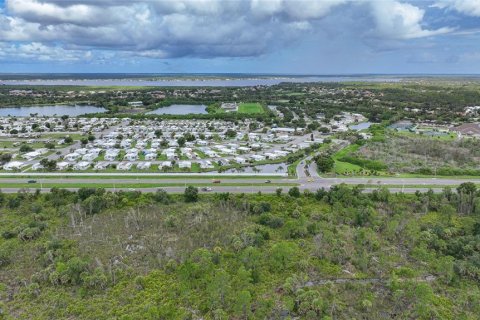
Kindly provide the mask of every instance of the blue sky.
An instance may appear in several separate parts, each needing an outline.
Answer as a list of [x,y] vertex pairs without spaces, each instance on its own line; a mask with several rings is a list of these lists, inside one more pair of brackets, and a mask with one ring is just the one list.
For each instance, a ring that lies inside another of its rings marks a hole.
[[0,0],[0,72],[143,72],[147,73],[178,72],[225,73],[232,72],[255,73],[345,74],[354,73],[480,73],[480,0],[397,1],[389,0],[151,0]]

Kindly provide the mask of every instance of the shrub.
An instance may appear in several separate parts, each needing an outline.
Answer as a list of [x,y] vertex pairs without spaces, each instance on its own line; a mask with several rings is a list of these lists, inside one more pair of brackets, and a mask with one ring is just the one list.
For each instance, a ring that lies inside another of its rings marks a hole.
[[192,186],[188,186],[185,190],[184,195],[185,202],[197,202],[198,200],[198,188]]
[[260,216],[259,221],[260,224],[273,228],[279,228],[283,226],[284,224],[284,219],[281,217],[272,215],[272,214],[265,213]]
[[28,227],[24,229],[18,234],[19,239],[25,241],[33,240],[39,237],[41,233],[41,232],[40,228],[36,227],[30,228],[32,227]]
[[154,195],[153,194],[153,198],[156,202],[164,204],[169,204],[173,202],[170,196],[166,191],[162,189],[158,189]]
[[293,187],[289,189],[288,193],[291,197],[295,197],[296,198],[300,197],[300,191],[298,187]]

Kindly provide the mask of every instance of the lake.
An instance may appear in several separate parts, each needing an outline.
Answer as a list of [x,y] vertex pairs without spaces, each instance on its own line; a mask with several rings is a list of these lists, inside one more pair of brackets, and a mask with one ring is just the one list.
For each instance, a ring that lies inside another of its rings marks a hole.
[[348,127],[352,130],[360,131],[361,130],[367,129],[374,123],[368,122],[364,122],[355,125],[351,125]]
[[163,79],[91,79],[87,78],[83,79],[74,78],[70,79],[38,79],[0,80],[0,84],[7,85],[30,85],[67,86],[143,86],[168,87],[243,87],[263,85],[268,86],[276,85],[283,82],[298,83],[321,82],[343,82],[354,81],[377,82],[396,82],[401,81],[402,77],[380,76],[376,77],[360,76],[307,76],[303,77],[289,76],[281,76],[277,77],[254,77],[238,78],[234,77],[217,79],[213,78],[200,78],[188,79],[183,78]]
[[49,106],[31,106],[9,107],[0,107],[0,116],[5,116],[26,117],[32,114],[37,114],[37,116],[52,116],[56,115],[58,116],[67,115],[73,117],[89,113],[95,113],[104,112],[108,110],[103,108],[92,106],[63,105],[51,105]]
[[160,114],[158,115],[165,114],[179,115],[194,114],[207,114],[206,110],[207,106],[203,105],[197,105],[179,104],[175,104],[167,107],[158,108],[158,109],[148,112],[147,114]]

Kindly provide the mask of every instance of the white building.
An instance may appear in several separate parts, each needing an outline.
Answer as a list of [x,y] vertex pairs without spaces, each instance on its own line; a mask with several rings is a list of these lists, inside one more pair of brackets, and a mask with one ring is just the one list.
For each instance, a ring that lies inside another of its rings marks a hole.
[[9,171],[15,170],[19,170],[28,165],[23,162],[17,161],[11,161],[3,166],[3,169]]
[[192,165],[192,162],[190,161],[179,161],[179,168],[186,168],[190,169]]
[[131,161],[137,161],[138,159],[138,154],[134,153],[128,153],[124,156],[124,160]]
[[132,168],[133,164],[129,162],[122,162],[117,165],[117,170],[130,170]]
[[98,156],[98,154],[94,153],[89,153],[85,154],[82,158],[83,161],[90,161],[90,162],[97,158]]
[[141,162],[137,164],[137,169],[142,170],[146,170],[150,168],[151,166],[151,162]]
[[40,163],[36,163],[32,165],[31,170],[38,171],[38,170],[42,170],[44,169],[44,165],[43,167]]
[[170,161],[164,161],[160,163],[159,168],[161,171],[164,168],[169,168],[173,167],[172,162]]
[[91,163],[87,161],[82,161],[80,162],[79,162],[72,167],[76,170],[87,170],[90,166]]
[[76,152],[73,153],[71,153],[64,156],[64,160],[70,162],[72,162],[77,161],[80,157],[82,155]]
[[109,165],[108,162],[98,162],[94,167],[94,169],[99,170],[105,170],[108,166]]
[[57,169],[60,170],[66,170],[70,165],[70,163],[66,162],[58,162],[57,165]]
[[105,154],[104,159],[108,161],[114,161],[117,157],[119,153],[119,150],[115,149],[109,149],[111,150],[107,150]]

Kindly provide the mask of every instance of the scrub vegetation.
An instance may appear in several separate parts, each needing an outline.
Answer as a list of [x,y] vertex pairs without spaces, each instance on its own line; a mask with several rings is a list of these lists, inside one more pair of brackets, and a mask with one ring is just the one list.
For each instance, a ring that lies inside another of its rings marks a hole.
[[480,313],[480,263],[480,196],[474,184],[466,183],[458,187],[457,192],[447,189],[440,193],[392,194],[383,188],[366,195],[359,187],[351,188],[341,185],[327,191],[301,194],[296,187],[270,195],[218,194],[198,195],[194,187],[187,188],[185,194],[170,195],[161,190],[156,193],[122,192],[112,193],[99,189],[81,189],[77,192],[54,189],[47,194],[34,193],[0,194],[0,317],[7,319],[270,319],[288,318],[311,319],[475,319]]
[[378,169],[388,170],[394,173],[406,173],[433,174],[449,176],[450,175],[480,175],[480,141],[476,139],[443,140],[433,137],[426,137],[418,135],[387,132],[384,140],[373,140],[366,143],[355,151],[351,153],[351,156],[366,161],[375,161],[384,166]]

